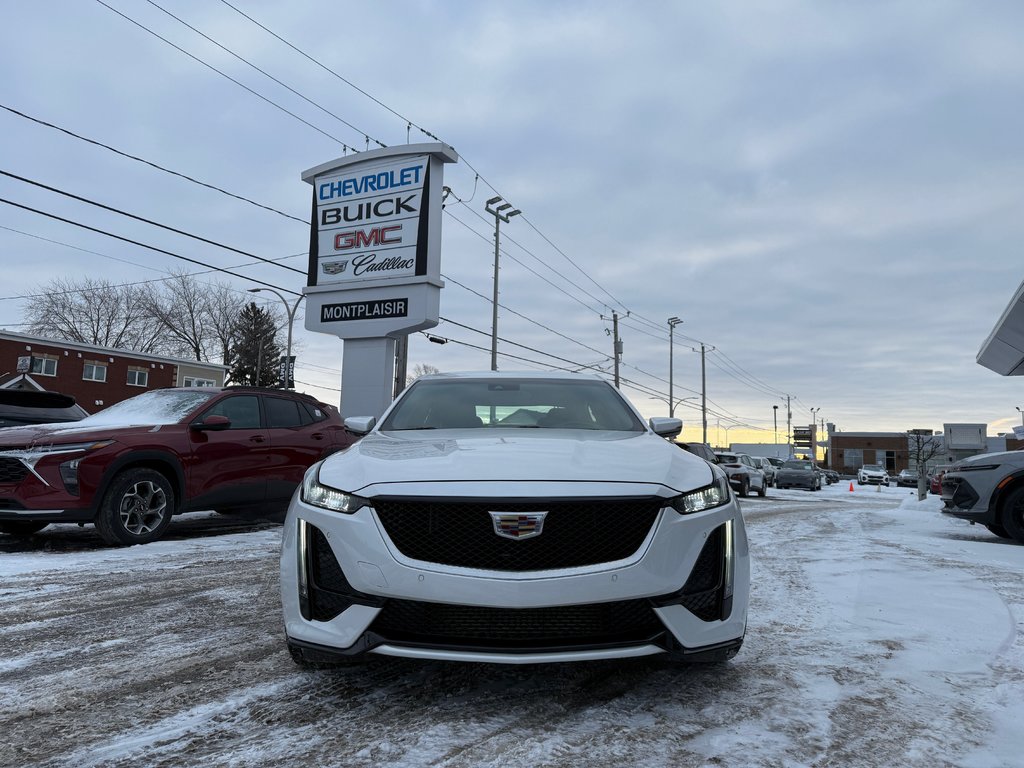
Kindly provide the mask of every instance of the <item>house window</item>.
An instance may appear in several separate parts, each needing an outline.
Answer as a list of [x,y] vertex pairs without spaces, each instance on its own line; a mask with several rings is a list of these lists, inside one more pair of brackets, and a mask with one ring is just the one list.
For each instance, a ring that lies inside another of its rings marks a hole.
[[213,380],[191,377],[185,377],[183,380],[183,387],[214,387],[218,384]]
[[137,368],[130,368],[128,372],[127,385],[145,387],[148,385],[148,370]]
[[98,362],[86,362],[84,365],[83,380],[102,382],[106,381],[107,366]]
[[57,359],[49,357],[32,357],[31,372],[37,374],[48,376],[56,376]]

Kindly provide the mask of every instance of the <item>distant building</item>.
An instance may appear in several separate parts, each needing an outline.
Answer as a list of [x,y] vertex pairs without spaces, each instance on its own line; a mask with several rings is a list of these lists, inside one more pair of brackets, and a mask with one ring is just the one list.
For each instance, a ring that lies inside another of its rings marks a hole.
[[66,341],[41,338],[0,330],[0,387],[57,391],[74,397],[77,403],[88,412],[92,413],[151,389],[180,386],[223,386],[228,370],[227,366]]

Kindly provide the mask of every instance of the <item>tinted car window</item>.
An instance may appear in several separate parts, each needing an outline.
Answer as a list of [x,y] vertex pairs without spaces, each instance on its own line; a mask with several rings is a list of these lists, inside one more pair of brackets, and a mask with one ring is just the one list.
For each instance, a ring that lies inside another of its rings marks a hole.
[[218,402],[202,415],[204,416],[219,415],[227,417],[231,422],[230,429],[257,429],[261,427],[258,397],[253,395],[240,395],[226,398]]
[[299,403],[293,400],[275,397],[265,397],[264,401],[267,415],[267,425],[271,428],[287,428],[298,427],[310,423],[309,414],[299,407]]
[[604,381],[568,381],[537,378],[507,379],[499,381],[468,378],[421,380],[413,384],[396,404],[381,427],[382,431],[484,426],[502,428],[562,428],[642,432],[646,429],[614,388]]
[[314,405],[307,403],[301,403],[302,407],[308,414],[310,418],[310,423],[323,421],[328,418],[328,414],[320,408]]

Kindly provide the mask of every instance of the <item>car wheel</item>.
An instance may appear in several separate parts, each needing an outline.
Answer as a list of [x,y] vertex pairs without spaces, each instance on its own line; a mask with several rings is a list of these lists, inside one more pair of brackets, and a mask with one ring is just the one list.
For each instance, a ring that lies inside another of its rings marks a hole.
[[747,497],[749,494],[749,478],[743,478],[740,484],[739,495],[742,497]]
[[1002,506],[1001,519],[1002,528],[1011,537],[1024,545],[1024,486],[1015,489],[1006,499]]
[[1007,530],[1002,525],[996,524],[985,524],[985,527],[992,533],[1002,538],[1008,539],[1012,538]]
[[759,497],[765,497],[767,493],[767,486],[768,488],[767,482],[763,481],[757,492]]
[[103,499],[95,520],[97,532],[106,543],[117,546],[147,543],[161,538],[169,525],[174,509],[174,490],[166,477],[153,469],[137,468],[124,471],[114,477]]
[[31,535],[41,530],[49,524],[44,521],[2,521],[0,524],[0,533],[18,537],[22,537]]

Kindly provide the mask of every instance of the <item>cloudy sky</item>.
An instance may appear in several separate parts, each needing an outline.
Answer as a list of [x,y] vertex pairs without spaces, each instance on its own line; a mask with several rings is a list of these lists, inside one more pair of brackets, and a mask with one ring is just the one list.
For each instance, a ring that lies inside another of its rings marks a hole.
[[[307,220],[310,190],[300,173],[354,149],[431,140],[423,129],[456,148],[462,160],[445,171],[451,193],[443,220],[441,324],[430,332],[446,345],[411,336],[409,362],[450,370],[486,370],[490,364],[493,219],[484,212],[484,200],[499,193],[524,213],[502,229],[499,366],[502,370],[595,367],[612,376],[612,317],[620,316],[623,390],[646,415],[666,415],[669,384],[669,317],[676,317],[673,385],[689,438],[699,435],[700,347],[705,346],[710,441],[773,441],[775,405],[783,443],[787,395],[796,425],[816,416],[845,431],[941,428],[944,422],[986,422],[992,435],[1021,422],[1022,384],[976,365],[976,354],[1023,278],[1024,6],[1014,2],[649,2],[273,2],[269,0],[58,0],[44,4],[0,0],[1,169],[304,271],[309,237]],[[120,282],[158,279],[187,263],[6,204],[0,204],[0,327],[20,331],[27,298],[55,278],[95,277]],[[245,290],[257,280],[300,292],[304,275],[109,213],[2,176],[0,197],[244,275],[202,274]],[[300,387],[333,403],[339,396],[342,341],[300,327],[295,329]],[[42,121],[266,206],[258,207],[37,123]]]

